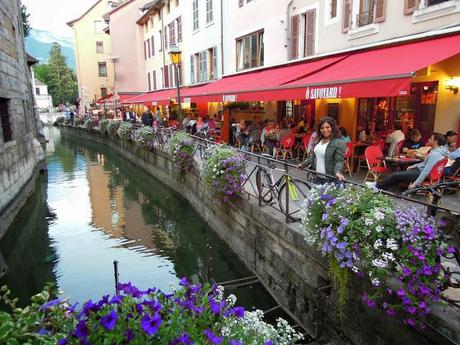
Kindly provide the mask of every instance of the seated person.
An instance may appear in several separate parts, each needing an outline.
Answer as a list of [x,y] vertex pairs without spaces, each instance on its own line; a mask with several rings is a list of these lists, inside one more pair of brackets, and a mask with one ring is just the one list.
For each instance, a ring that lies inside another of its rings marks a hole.
[[417,149],[418,149],[424,146],[423,143],[421,134],[419,130],[415,129],[412,129],[410,133],[409,138],[405,140],[401,151],[406,154],[409,155],[415,155]]
[[359,134],[358,140],[362,142],[366,142],[373,143],[377,139],[377,135],[375,129],[375,122],[369,122],[367,128],[360,131]]
[[339,129],[341,133],[342,137],[342,140],[346,143],[351,142],[351,138],[348,136],[348,132],[347,131],[344,127],[340,127]]
[[394,187],[398,184],[403,183],[409,183],[409,189],[419,186],[429,174],[437,162],[448,156],[449,152],[444,146],[446,142],[446,139],[444,135],[439,133],[434,133],[429,140],[432,147],[431,151],[425,160],[425,161],[408,167],[406,171],[402,171],[393,173],[388,176],[382,181],[376,183],[372,182],[367,182],[366,185],[380,189],[387,190],[392,187]]
[[457,149],[449,154],[448,158],[451,164],[445,167],[443,174],[443,175],[448,176],[452,176],[460,167],[460,148],[457,148]]
[[457,138],[457,133],[454,131],[448,131],[446,134],[446,138],[447,142],[446,145],[447,149],[451,152],[455,151],[457,147],[456,148]]
[[402,130],[402,128],[400,124],[395,124],[393,132],[389,135],[388,135],[386,139],[386,143],[389,143],[388,156],[392,156],[396,154],[397,146],[397,144],[401,141],[405,139],[405,136]]

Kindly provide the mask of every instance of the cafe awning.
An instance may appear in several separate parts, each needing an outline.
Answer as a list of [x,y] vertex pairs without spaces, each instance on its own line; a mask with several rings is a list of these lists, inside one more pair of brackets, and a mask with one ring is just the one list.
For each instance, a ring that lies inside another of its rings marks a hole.
[[154,91],[142,94],[122,101],[122,105],[129,104],[144,104],[148,106],[153,106],[163,104],[169,104],[170,99],[177,97],[177,89],[167,89],[165,90]]
[[305,77],[285,84],[282,88],[294,90],[303,90],[307,99],[330,98],[396,96],[409,94],[411,82],[417,71],[421,70],[432,64],[439,62],[460,53],[460,35],[441,37],[433,39],[402,44],[354,53],[327,68]]

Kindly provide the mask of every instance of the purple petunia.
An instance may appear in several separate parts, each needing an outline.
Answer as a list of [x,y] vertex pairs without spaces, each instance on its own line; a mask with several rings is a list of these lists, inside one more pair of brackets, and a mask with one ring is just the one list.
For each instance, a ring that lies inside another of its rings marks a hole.
[[80,339],[87,338],[89,331],[87,326],[86,321],[82,320],[81,321],[80,320],[76,326],[75,335],[75,336]]
[[244,344],[240,341],[231,339],[229,342],[229,345],[242,345]]
[[105,329],[110,331],[113,330],[115,326],[118,319],[118,315],[116,311],[115,310],[111,310],[108,314],[102,317],[100,322],[101,324]]
[[150,336],[151,336],[157,333],[160,326],[161,326],[162,320],[161,316],[159,314],[155,314],[152,318],[148,315],[146,315],[142,318],[141,323],[141,328]]
[[207,329],[203,332],[207,337],[208,339],[212,344],[221,344],[224,338],[222,337],[220,337],[214,334],[211,330]]
[[39,307],[39,309],[40,311],[45,310],[57,305],[62,302],[62,300],[58,298],[51,300],[44,304]]
[[193,345],[194,343],[194,342],[189,335],[190,334],[184,333],[176,339],[169,343],[169,345]]

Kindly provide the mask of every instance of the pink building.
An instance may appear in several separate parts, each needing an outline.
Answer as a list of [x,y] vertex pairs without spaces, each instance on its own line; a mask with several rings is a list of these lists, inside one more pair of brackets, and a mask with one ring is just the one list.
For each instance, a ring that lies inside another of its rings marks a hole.
[[147,85],[144,57],[142,54],[143,48],[143,36],[142,27],[135,24],[139,17],[139,11],[145,4],[146,0],[129,0],[106,14],[104,18],[110,22],[106,32],[110,34],[112,50],[111,59],[114,65],[114,93],[147,92]]

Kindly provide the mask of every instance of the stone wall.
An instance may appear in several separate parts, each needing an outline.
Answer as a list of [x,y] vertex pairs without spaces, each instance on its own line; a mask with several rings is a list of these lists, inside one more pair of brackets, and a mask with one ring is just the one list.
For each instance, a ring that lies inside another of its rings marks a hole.
[[[38,117],[34,109],[33,99],[30,80],[31,76],[27,63],[24,45],[22,23],[20,11],[20,2],[16,0],[2,0],[0,9],[0,112],[2,112],[3,123],[0,127],[0,237],[2,236],[32,191],[38,167],[44,160],[44,152],[37,138],[39,131]],[[5,121],[9,122],[12,133],[12,140],[5,140]]]
[[298,224],[285,225],[282,215],[271,212],[269,208],[260,208],[256,200],[244,198],[233,202],[223,204],[216,201],[196,170],[182,177],[166,153],[156,150],[152,152],[140,150],[135,145],[123,145],[118,141],[77,129],[62,128],[63,135],[82,141],[90,140],[107,145],[133,164],[143,169],[184,196],[218,234],[257,276],[280,304],[287,309],[314,335],[324,339],[334,339],[334,344],[349,343],[357,345],[405,344],[454,344],[439,333],[445,334],[455,342],[460,343],[460,313],[451,307],[436,306],[428,322],[433,328],[429,327],[423,332],[410,329],[396,319],[391,319],[379,311],[367,308],[359,300],[366,283],[362,280],[351,280],[348,292],[349,300],[345,309],[346,318],[342,321],[338,319],[335,307],[336,289],[328,287],[330,280],[326,261],[315,248],[308,246],[305,242]]

